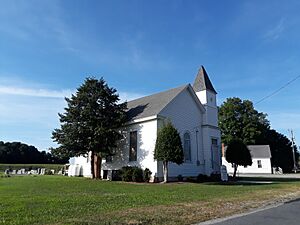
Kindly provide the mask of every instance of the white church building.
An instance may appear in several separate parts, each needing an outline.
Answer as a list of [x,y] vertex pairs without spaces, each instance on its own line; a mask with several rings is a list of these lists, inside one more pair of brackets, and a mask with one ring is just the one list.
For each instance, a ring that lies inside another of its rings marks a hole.
[[[137,166],[143,168],[149,168],[152,173],[152,181],[157,180],[162,180],[163,176],[162,162],[154,160],[154,151],[158,130],[163,126],[166,121],[170,121],[180,134],[184,151],[184,163],[180,165],[169,163],[169,179],[176,178],[179,174],[183,177],[196,176],[200,174],[204,174],[208,175],[220,172],[221,158],[220,131],[218,127],[218,110],[216,100],[216,92],[203,66],[202,65],[195,79],[193,86],[189,84],[127,102],[127,114],[129,121],[126,126],[121,129],[123,137],[115,150],[114,155],[102,160],[102,177],[109,179],[113,176],[114,172],[125,166]],[[69,176],[79,175],[89,177],[91,176],[91,171],[89,158],[81,157],[75,157],[70,160]]]

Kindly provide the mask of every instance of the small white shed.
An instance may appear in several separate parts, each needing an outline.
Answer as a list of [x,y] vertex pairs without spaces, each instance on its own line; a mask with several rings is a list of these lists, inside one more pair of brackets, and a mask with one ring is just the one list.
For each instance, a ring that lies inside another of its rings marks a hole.
[[[239,173],[246,174],[270,174],[272,173],[271,160],[271,153],[269,145],[247,145],[248,148],[252,157],[252,164],[253,165],[244,167],[242,166],[238,166],[237,173],[238,175]],[[227,147],[228,146],[224,147],[222,153],[223,153],[222,160],[222,165],[226,165],[228,173],[233,173],[234,169],[231,163],[228,163],[225,158],[225,154]]]

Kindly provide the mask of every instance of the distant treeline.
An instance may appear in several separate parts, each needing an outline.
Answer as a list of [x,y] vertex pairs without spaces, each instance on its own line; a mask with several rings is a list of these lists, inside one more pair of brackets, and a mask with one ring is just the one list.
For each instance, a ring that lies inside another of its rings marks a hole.
[[48,152],[42,151],[38,151],[37,147],[27,145],[27,144],[22,143],[18,142],[8,142],[4,143],[3,141],[0,141],[0,163],[13,164],[63,164],[68,162],[69,158],[63,158],[55,156],[52,154]]

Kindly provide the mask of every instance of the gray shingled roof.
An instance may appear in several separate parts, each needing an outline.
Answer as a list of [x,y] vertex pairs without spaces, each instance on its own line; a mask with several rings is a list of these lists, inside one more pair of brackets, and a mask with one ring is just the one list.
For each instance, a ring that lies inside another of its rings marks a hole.
[[212,84],[204,67],[202,66],[201,66],[196,77],[193,85],[193,89],[197,92],[204,90],[209,90],[217,94],[217,93],[214,88]]
[[253,158],[271,158],[271,153],[269,145],[249,145],[247,146]]
[[140,98],[127,102],[127,116],[129,120],[133,120],[147,117],[151,116],[158,115],[161,110],[176,96],[189,85],[185,85],[183,86],[182,86],[165,91],[155,94]]
[[[269,145],[247,145],[248,148],[253,159],[254,158],[271,158],[271,153]],[[225,146],[224,151],[225,149],[225,153],[227,149],[227,146]]]

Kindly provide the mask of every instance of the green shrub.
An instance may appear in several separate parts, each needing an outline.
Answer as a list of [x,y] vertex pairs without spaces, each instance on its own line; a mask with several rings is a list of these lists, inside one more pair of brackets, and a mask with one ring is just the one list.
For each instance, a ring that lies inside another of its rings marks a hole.
[[177,178],[179,182],[182,182],[183,180],[183,176],[182,175],[178,175]]
[[[145,173],[144,172],[141,168],[134,166],[136,167],[125,166],[127,167],[122,167],[120,174],[122,181],[129,182],[141,182],[145,181],[144,176]],[[149,175],[149,171],[151,176],[151,172],[148,168],[147,173],[147,175]]]
[[142,169],[137,167],[133,167],[132,176],[132,181],[135,182],[141,182],[145,181],[143,179],[143,171]]
[[12,177],[8,174],[0,173],[0,178],[7,178]]
[[121,174],[121,170],[113,170],[112,173],[112,181],[121,181],[122,179]]
[[203,183],[201,182],[207,182],[209,180],[207,175],[203,174],[199,174],[197,177],[197,182]]
[[221,174],[217,173],[212,173],[210,176],[210,181],[216,182],[221,181]]
[[189,182],[195,182],[196,180],[194,177],[190,176],[186,178],[186,181]]
[[151,173],[150,169],[147,168],[144,170],[143,177],[144,182],[149,182],[150,181],[152,172]]
[[132,181],[133,167],[127,166],[124,167],[123,166],[120,172],[122,181],[129,182],[131,182]]

